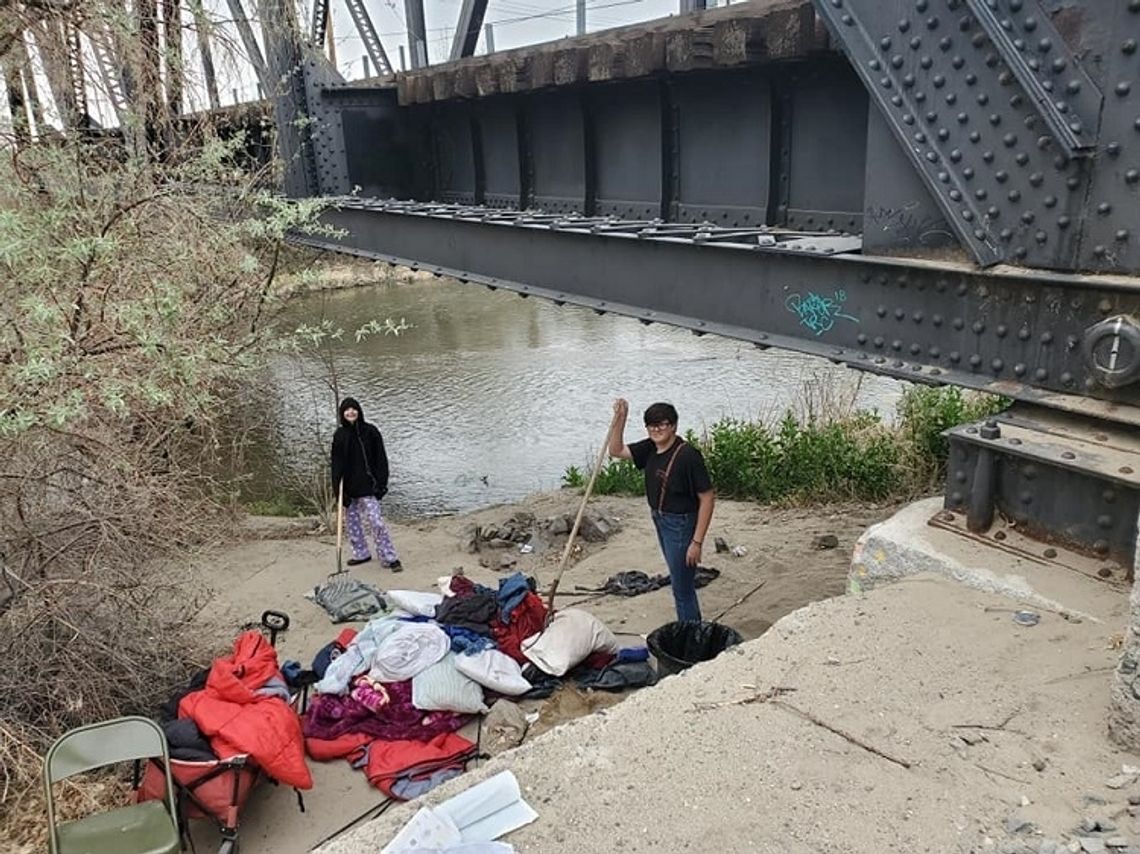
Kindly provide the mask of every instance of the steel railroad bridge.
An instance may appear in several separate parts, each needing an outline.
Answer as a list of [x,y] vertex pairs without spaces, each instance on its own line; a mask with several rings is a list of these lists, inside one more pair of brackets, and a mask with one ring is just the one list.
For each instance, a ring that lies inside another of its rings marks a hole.
[[[268,65],[285,86],[276,95],[275,112],[289,195],[334,197],[324,220],[341,231],[335,236],[297,236],[299,242],[424,269],[485,286],[802,352],[860,369],[922,383],[951,384],[1006,396],[1015,404],[996,420],[954,429],[942,523],[1000,547],[1119,582],[1132,576],[1140,496],[1140,0],[755,0],[747,3],[399,74],[388,85],[346,85],[283,13],[266,33]],[[463,13],[477,32],[486,1],[468,0]]]

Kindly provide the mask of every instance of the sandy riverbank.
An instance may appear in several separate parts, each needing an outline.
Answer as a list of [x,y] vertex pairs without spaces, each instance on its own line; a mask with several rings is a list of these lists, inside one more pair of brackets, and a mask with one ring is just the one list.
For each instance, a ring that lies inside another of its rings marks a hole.
[[[708,550],[705,563],[721,570],[721,577],[700,592],[706,614],[718,614],[763,581],[764,587],[723,619],[750,639],[758,636],[781,617],[812,601],[842,594],[851,547],[866,526],[889,514],[890,509],[852,506],[805,509],[775,509],[724,501],[718,504],[712,535],[745,547],[747,555],[736,557]],[[250,539],[238,545],[214,548],[187,569],[219,593],[198,617],[204,631],[223,642],[268,607],[289,612],[294,624],[278,641],[281,657],[308,661],[317,649],[337,634],[322,611],[303,597],[335,567],[333,537],[304,535],[302,525],[284,520],[250,520]],[[299,813],[293,792],[268,785],[256,791],[243,816],[242,853],[305,851],[378,803],[381,796],[343,762],[326,765],[311,762],[317,786],[305,796],[307,812]],[[438,578],[460,567],[475,580],[493,583],[500,573],[485,567],[466,548],[471,525],[502,524],[519,512],[532,514],[539,520],[575,511],[578,497],[569,491],[536,495],[524,501],[467,514],[393,526],[393,534],[407,571],[395,577],[372,562],[354,570],[358,577],[388,587],[430,590]],[[592,501],[589,510],[620,521],[621,528],[604,543],[584,543],[582,554],[563,579],[562,590],[571,591],[576,586],[596,587],[614,572],[637,568],[652,574],[664,571],[643,499],[603,497]],[[631,599],[604,597],[584,604],[617,632],[643,635],[672,618],[671,594],[665,589]],[[518,570],[535,575],[544,588],[557,570],[558,548],[526,554],[510,551]],[[602,694],[570,698],[538,731],[569,717],[613,704],[615,696]],[[201,823],[194,834],[200,850],[208,850],[218,837]],[[819,551],[812,543],[820,535],[834,535],[838,547]],[[484,550],[486,561],[498,565],[507,550]]]

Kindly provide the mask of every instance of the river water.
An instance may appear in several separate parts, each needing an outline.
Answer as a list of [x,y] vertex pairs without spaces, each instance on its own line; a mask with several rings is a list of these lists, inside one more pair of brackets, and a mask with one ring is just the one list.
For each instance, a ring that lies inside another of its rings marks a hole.
[[[770,350],[710,335],[699,338],[683,330],[517,296],[444,279],[380,284],[302,296],[288,306],[284,320],[288,328],[325,321],[346,331],[343,339],[323,349],[275,358],[257,395],[265,429],[250,462],[252,496],[288,489],[327,471],[328,443],[337,420],[329,379],[334,372],[342,394],[356,397],[384,435],[392,472],[386,511],[403,518],[459,512],[518,499],[534,491],[557,487],[568,465],[589,469],[606,434],[615,395],[629,398],[632,407],[627,442],[644,437],[640,413],[657,399],[672,402],[680,411],[681,429],[698,429],[723,417],[773,419],[790,407],[803,406],[805,386],[855,398],[860,406],[892,414],[902,386],[894,380],[859,374],[812,357]],[[373,335],[358,343],[352,333],[368,321],[390,318],[411,325],[401,335]]]

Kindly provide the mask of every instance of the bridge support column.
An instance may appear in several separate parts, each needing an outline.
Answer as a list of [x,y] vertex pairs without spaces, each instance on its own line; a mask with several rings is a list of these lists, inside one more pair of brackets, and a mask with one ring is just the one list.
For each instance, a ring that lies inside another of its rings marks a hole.
[[[1114,675],[1108,724],[1110,737],[1123,747],[1132,751],[1140,748],[1140,660],[1140,534],[1138,534],[1133,567],[1133,581],[1129,604],[1129,623],[1125,632],[1123,651]],[[1136,525],[1140,532],[1140,517]]]

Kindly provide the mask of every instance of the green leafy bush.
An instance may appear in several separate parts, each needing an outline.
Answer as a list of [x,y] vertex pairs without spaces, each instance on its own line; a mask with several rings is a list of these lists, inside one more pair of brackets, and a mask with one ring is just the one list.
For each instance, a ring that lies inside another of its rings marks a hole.
[[[992,396],[964,393],[956,388],[913,387],[903,394],[895,425],[886,425],[877,412],[859,411],[831,419],[812,417],[802,421],[789,411],[774,425],[728,418],[716,422],[699,435],[690,430],[685,438],[701,450],[719,495],[728,498],[766,502],[793,501],[878,500],[906,497],[930,491],[944,472],[948,446],[942,432],[958,424],[981,419],[1003,409],[1009,402]],[[594,490],[601,494],[644,494],[643,476],[629,461],[611,459],[600,472]],[[588,472],[571,465],[562,478],[564,487],[583,488],[588,480]]]

